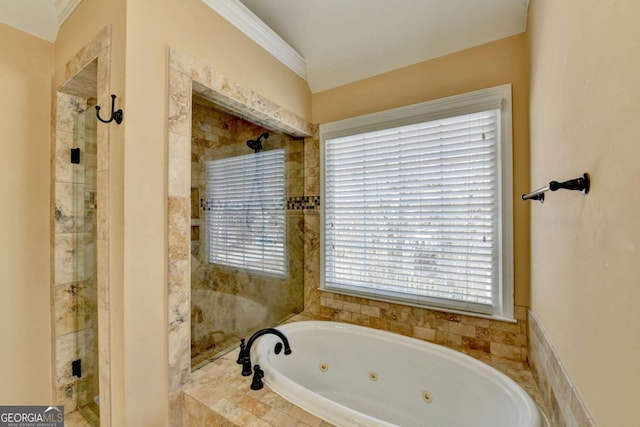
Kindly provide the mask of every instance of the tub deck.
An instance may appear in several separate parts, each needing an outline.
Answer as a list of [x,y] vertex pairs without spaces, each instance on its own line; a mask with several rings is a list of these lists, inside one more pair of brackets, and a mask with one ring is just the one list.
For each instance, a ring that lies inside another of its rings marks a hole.
[[[286,427],[290,426],[303,427],[328,427],[332,425],[297,407],[273,392],[266,387],[258,392],[250,389],[251,377],[242,377],[240,373],[241,367],[236,364],[237,350],[235,350],[192,373],[192,382],[183,387],[183,396],[182,413],[183,427],[199,427],[205,425],[212,425],[224,427],[238,426],[263,427]],[[547,415],[548,412],[532,374],[526,363],[508,360],[477,351],[454,348],[487,364],[504,373],[518,383],[534,400]],[[303,315],[297,315],[290,321],[307,320],[316,320]]]

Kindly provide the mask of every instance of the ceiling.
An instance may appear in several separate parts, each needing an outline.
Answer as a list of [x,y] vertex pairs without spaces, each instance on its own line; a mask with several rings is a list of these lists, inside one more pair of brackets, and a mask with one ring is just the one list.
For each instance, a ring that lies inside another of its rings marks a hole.
[[0,0],[0,22],[43,39],[51,42],[55,41],[60,26],[66,19],[80,2],[82,0]]
[[[275,49],[265,48],[308,81],[312,92],[318,92],[519,33],[526,31],[526,19],[529,0],[202,0],[220,13],[220,8],[232,7],[233,13],[242,15],[239,21],[250,22],[242,31],[262,26],[258,39],[268,31],[289,51],[284,60],[276,52],[282,52],[282,45]],[[60,26],[81,0],[0,0],[0,22],[4,23],[49,41],[54,41]],[[286,58],[295,57],[292,65]]]
[[529,0],[239,0],[301,55],[306,62],[308,84],[314,93],[502,38],[526,31],[526,19]]

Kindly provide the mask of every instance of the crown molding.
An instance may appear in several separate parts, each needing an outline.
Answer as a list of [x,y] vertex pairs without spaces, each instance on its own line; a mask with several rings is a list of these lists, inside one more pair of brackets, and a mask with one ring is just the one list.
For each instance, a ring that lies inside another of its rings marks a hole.
[[244,5],[238,0],[201,0],[207,5],[272,55],[295,73],[306,81],[307,77],[307,67],[306,62],[303,57]]
[[64,22],[79,4],[81,0],[55,0],[55,5],[58,24],[60,27]]

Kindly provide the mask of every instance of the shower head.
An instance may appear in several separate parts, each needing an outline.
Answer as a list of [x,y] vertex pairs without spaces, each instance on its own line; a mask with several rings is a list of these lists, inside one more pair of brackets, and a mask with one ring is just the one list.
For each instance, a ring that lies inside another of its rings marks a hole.
[[262,134],[256,139],[254,140],[247,140],[246,144],[249,148],[253,149],[255,153],[257,153],[261,150],[263,149],[262,143],[261,139],[268,139],[270,133],[266,132]]

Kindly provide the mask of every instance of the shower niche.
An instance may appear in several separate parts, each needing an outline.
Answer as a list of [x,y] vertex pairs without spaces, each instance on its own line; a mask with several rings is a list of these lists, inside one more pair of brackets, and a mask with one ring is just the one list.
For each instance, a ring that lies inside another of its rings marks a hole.
[[247,338],[256,330],[273,326],[303,310],[303,241],[304,219],[302,207],[302,196],[304,192],[303,165],[303,141],[280,132],[269,130],[235,115],[229,110],[194,94],[192,106],[191,156],[191,366],[193,371],[237,346],[242,338]]

